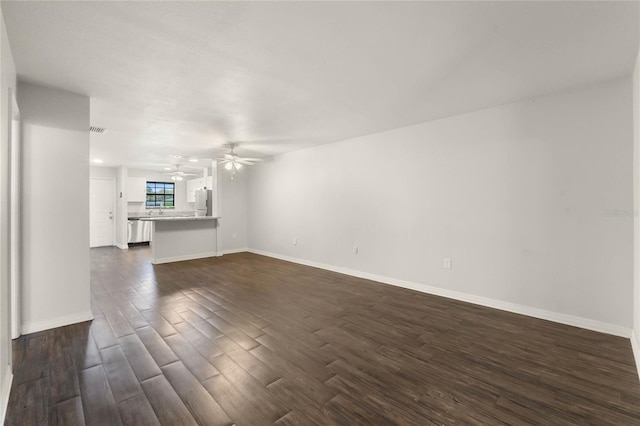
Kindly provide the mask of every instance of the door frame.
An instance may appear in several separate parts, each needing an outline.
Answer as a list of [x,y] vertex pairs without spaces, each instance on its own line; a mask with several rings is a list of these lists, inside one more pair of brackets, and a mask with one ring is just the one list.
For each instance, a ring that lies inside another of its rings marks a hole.
[[22,171],[21,164],[22,160],[21,139],[21,119],[15,92],[12,88],[9,88],[10,109],[9,126],[9,189],[10,193],[9,220],[9,255],[10,329],[11,339],[17,339],[21,334],[21,297],[22,265],[22,235],[21,231],[22,201],[22,182],[21,175]]
[[[112,209],[111,209],[113,217],[112,222],[112,246],[116,246],[116,234],[117,212],[116,206],[117,194],[117,189],[116,178],[108,177],[90,177],[90,181],[93,180],[104,180],[111,181],[113,184],[112,205]],[[90,208],[90,222],[91,220],[91,206]],[[90,243],[90,248],[92,248],[91,245]],[[91,221],[90,224],[91,227]]]

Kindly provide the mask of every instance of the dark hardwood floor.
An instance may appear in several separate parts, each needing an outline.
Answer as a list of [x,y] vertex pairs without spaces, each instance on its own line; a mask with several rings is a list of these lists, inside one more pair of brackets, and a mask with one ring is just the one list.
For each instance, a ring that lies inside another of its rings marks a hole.
[[629,340],[424,294],[251,254],[238,254],[210,259],[151,266],[149,248],[137,247],[125,252],[111,247],[91,250],[92,302],[95,321],[24,336],[14,343],[15,374],[6,425],[120,425],[223,425],[484,424],[640,424],[640,388]]

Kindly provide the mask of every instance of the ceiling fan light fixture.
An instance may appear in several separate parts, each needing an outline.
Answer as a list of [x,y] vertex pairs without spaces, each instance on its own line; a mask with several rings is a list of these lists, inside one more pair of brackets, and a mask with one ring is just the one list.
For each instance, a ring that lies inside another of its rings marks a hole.
[[220,165],[224,164],[224,169],[231,172],[231,179],[233,179],[233,175],[238,171],[245,165],[249,166],[254,165],[255,162],[262,161],[262,158],[256,158],[242,157],[234,153],[234,148],[238,145],[235,143],[229,143],[225,145],[229,148],[229,152],[222,157],[218,157],[217,160]]
[[[170,176],[170,179],[174,181],[183,181],[185,177],[194,176],[195,176],[195,174],[182,171],[179,164],[175,165],[175,170],[169,173],[164,173],[169,176]],[[169,168],[165,168],[165,170],[172,170]]]

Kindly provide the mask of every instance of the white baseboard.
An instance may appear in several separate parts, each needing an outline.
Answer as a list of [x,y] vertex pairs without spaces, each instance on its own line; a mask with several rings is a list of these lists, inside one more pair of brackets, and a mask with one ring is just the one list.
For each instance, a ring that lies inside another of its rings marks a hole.
[[292,257],[255,249],[248,249],[249,252],[274,258],[327,270],[392,285],[417,291],[488,307],[519,314],[581,328],[627,338],[631,337],[632,330],[627,327],[598,321],[576,316],[554,312],[504,301],[441,288],[432,286],[359,271]]
[[640,339],[639,341],[640,335],[636,334],[636,330],[633,330],[630,338],[633,352],[636,366],[636,368],[638,372],[639,380],[640,378]]
[[206,252],[204,253],[200,253],[180,256],[161,258],[156,259],[151,261],[154,264],[160,264],[174,262],[190,260],[219,256],[216,252]]
[[125,245],[120,244],[116,244],[116,248],[117,247],[124,250],[128,250],[128,244],[123,244]]
[[8,366],[7,372],[2,383],[0,394],[0,424],[4,425],[10,394],[12,384],[13,376],[11,369],[13,367]]
[[93,320],[93,315],[91,311],[88,311],[47,320],[23,324],[21,328],[21,332],[23,335],[55,328],[77,323],[87,321]]
[[245,248],[232,249],[224,250],[220,251],[219,254],[220,256],[224,255],[231,254],[246,252],[250,251],[249,249],[245,247]]

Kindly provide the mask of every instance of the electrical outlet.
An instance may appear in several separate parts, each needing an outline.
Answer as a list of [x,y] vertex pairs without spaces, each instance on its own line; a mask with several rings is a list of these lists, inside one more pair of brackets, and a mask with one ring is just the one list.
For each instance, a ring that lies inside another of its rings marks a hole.
[[354,246],[353,248],[353,252],[354,254],[358,254],[359,253],[359,249],[358,246]]
[[237,238],[237,234],[235,233],[233,233],[232,236],[232,238],[235,238],[233,239]]
[[296,239],[298,238],[294,238],[292,242],[293,245],[297,245],[298,240]]
[[451,269],[452,267],[452,260],[449,258],[445,258],[443,263],[443,267],[446,269]]

